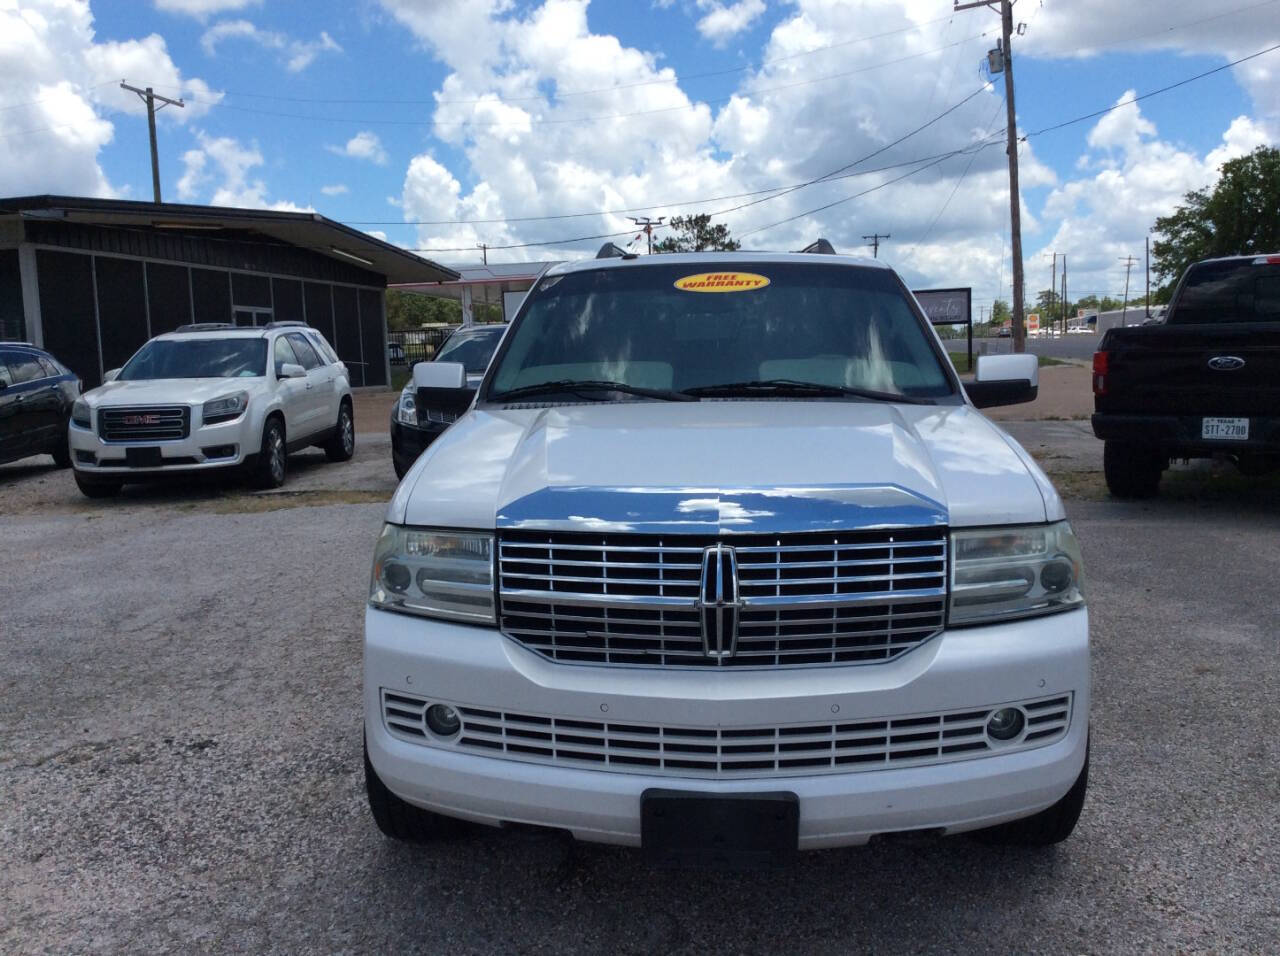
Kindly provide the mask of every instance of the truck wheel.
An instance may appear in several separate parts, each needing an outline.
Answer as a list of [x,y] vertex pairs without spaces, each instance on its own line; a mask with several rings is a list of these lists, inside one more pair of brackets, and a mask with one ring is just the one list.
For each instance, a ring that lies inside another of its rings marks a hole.
[[1045,847],[1061,842],[1071,835],[1080,817],[1088,784],[1089,756],[1087,747],[1084,765],[1077,779],[1065,796],[1052,806],[1032,816],[974,832],[973,836],[980,841],[991,845]]
[[355,441],[353,417],[350,403],[344,400],[340,406],[335,433],[332,438],[327,441],[323,447],[327,457],[330,461],[337,462],[350,460],[354,456]]
[[1168,462],[1167,458],[1156,449],[1108,440],[1104,442],[1104,471],[1107,487],[1111,494],[1118,498],[1141,499],[1154,497],[1157,493],[1162,473]]
[[284,428],[280,419],[274,416],[267,419],[263,432],[260,450],[254,465],[252,475],[253,483],[260,489],[271,489],[280,487],[284,484],[287,472],[287,453]]
[[87,497],[95,499],[114,497],[118,495],[122,488],[122,482],[118,480],[88,478],[77,471],[74,475],[75,481],[80,491]]
[[378,777],[370,761],[366,744],[364,748],[364,765],[367,797],[370,810],[378,829],[387,837],[404,842],[421,843],[456,834],[463,828],[463,822],[427,811],[401,800],[386,787]]
[[69,441],[67,435],[67,425],[64,423],[60,437],[50,452],[54,460],[56,466],[62,470],[71,466],[71,452],[69,446]]

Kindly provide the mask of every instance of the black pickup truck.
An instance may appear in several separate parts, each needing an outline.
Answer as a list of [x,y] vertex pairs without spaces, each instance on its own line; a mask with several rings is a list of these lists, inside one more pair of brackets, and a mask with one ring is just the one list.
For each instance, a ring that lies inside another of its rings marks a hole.
[[1156,495],[1162,473],[1171,459],[1221,457],[1231,459],[1244,474],[1260,474],[1280,467],[1280,254],[1208,259],[1191,265],[1176,287],[1164,324],[1112,329],[1104,334],[1093,362],[1094,434],[1104,441],[1104,467],[1108,488],[1116,497],[1139,498]]

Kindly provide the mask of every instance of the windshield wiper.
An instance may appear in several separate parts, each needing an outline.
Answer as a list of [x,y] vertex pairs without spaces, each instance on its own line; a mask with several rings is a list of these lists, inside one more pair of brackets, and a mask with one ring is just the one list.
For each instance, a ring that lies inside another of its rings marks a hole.
[[913,404],[934,404],[931,399],[919,398],[900,394],[860,388],[787,379],[770,379],[708,385],[693,387],[685,390],[687,394],[700,397],[752,397],[761,395],[854,397],[877,401]]
[[583,380],[561,379],[523,386],[487,396],[489,401],[504,402],[532,395],[550,392],[568,392],[577,393],[611,391],[668,401],[698,401],[695,395],[674,390],[640,387],[621,382],[601,380]]

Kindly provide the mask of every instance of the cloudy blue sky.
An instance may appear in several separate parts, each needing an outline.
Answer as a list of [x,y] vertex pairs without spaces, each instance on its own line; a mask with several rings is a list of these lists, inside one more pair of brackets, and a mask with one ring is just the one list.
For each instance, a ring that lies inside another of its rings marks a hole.
[[[984,8],[954,14],[948,0],[243,0],[0,0],[0,196],[52,192],[150,199],[146,121],[137,98],[118,89],[121,78],[187,102],[159,113],[162,182],[166,200],[318,211],[453,265],[478,260],[477,242],[494,247],[491,262],[590,255],[606,233],[632,240],[628,216],[715,212],[749,248],[790,249],[823,234],[842,251],[864,251],[863,234],[890,233],[880,252],[914,285],[972,285],[977,305],[1009,292],[1010,275],[1003,80],[982,70],[999,30],[998,16]],[[1037,132],[1222,66],[1280,42],[1280,0],[1169,0],[1124,4],[1094,0],[1018,0],[1014,19],[1026,25],[1014,48],[1022,169],[1025,260],[1030,294],[1049,285],[1051,251],[1067,255],[1071,294],[1121,291],[1124,255],[1140,256],[1152,219],[1171,210],[1185,192],[1209,184],[1222,161],[1276,141],[1280,126],[1280,50],[1059,130]]]

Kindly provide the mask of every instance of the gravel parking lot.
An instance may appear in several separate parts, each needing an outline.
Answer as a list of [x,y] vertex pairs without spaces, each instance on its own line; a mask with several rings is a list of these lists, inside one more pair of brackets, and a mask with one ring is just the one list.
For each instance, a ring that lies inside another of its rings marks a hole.
[[282,494],[209,484],[128,489],[120,500],[88,502],[45,458],[0,467],[0,579],[4,582],[0,653],[0,951],[159,951],[706,952],[781,951],[1273,951],[1280,934],[1280,715],[1280,598],[1280,484],[1198,467],[1168,476],[1166,496],[1148,504],[1111,501],[1100,483],[1100,449],[1084,422],[1050,421],[1007,425],[1060,481],[1088,563],[1096,678],[1091,788],[1081,824],[1072,840],[1050,851],[995,850],[962,838],[813,853],[783,871],[732,873],[651,870],[631,850],[565,845],[552,838],[483,829],[429,848],[384,842],[366,815],[360,757],[361,624],[370,556],[393,479],[386,435],[361,434],[355,462],[330,466],[319,452],[292,457],[293,476]]

